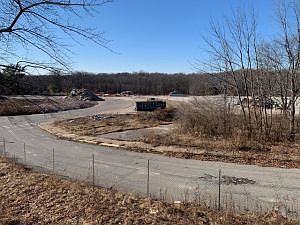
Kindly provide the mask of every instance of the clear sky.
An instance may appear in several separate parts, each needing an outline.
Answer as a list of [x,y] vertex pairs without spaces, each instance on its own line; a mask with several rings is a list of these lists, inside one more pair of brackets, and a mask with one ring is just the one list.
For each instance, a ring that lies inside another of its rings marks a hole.
[[272,36],[276,32],[275,27],[274,4],[274,0],[165,0],[114,0],[113,2],[103,7],[95,14],[93,18],[85,18],[84,23],[105,32],[105,38],[113,41],[108,46],[119,54],[113,53],[107,50],[87,41],[82,42],[81,46],[75,45],[71,48],[74,53],[73,59],[74,63],[73,68],[76,70],[94,72],[130,72],[143,70],[149,72],[194,72],[192,64],[195,60],[205,56],[204,45],[200,35],[207,35],[210,19],[221,21],[224,16],[230,16],[232,10],[238,7],[249,8],[253,7],[257,14],[259,25],[259,29],[263,36]]

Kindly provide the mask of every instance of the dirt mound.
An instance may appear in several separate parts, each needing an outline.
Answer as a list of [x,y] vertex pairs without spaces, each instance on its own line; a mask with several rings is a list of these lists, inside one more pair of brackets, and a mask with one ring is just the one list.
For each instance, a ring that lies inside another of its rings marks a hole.
[[81,100],[98,101],[104,101],[104,99],[99,97],[92,92],[92,91],[85,89],[73,89],[70,94],[71,97],[77,98]]
[[68,110],[85,108],[94,106],[97,103],[83,101],[75,99],[69,98],[45,98],[40,99],[28,98],[17,99],[11,98],[7,99],[0,104],[0,116],[26,115],[44,113],[49,113]]

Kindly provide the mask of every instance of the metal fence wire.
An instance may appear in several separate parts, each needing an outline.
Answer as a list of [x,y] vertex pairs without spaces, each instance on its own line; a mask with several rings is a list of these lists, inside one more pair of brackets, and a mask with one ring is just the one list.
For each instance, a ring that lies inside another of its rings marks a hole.
[[136,193],[141,196],[149,197],[165,201],[172,202],[178,201],[183,202],[193,202],[221,210],[246,211],[260,212],[279,206],[285,215],[298,219],[300,211],[299,204],[299,196],[292,195],[292,192],[287,196],[279,196],[278,192],[274,191],[276,201],[272,202],[264,201],[252,194],[260,191],[260,185],[252,186],[256,182],[250,179],[236,177],[224,168],[220,168],[216,170],[207,170],[191,166],[188,159],[184,164],[178,164],[178,167],[169,167],[167,163],[156,158],[151,154],[144,157],[134,158],[129,164],[123,159],[117,161],[104,159],[96,152],[91,153],[90,156],[83,155],[79,158],[74,154],[67,154],[59,149],[52,148],[48,149],[41,146],[34,146],[29,143],[11,141],[2,137],[0,140],[0,155],[11,158],[18,162],[34,169],[41,170],[70,178],[87,182],[94,186],[99,186],[120,191]]

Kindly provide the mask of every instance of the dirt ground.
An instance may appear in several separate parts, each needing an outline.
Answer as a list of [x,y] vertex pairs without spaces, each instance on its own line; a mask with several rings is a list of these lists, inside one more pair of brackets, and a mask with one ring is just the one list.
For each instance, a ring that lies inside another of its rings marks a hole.
[[58,97],[51,97],[35,98],[25,97],[23,98],[0,98],[0,116],[6,116],[23,115],[43,113],[47,113],[67,110],[74,109],[78,109],[90,107],[97,103],[83,101],[70,98]]
[[[162,117],[159,113],[155,112],[153,113],[131,114],[103,115],[96,115],[89,117],[84,117],[78,118],[59,121],[54,122],[54,126],[57,126],[71,133],[79,135],[96,136],[104,134],[123,131],[127,130],[131,130],[143,128],[156,127],[156,126],[169,124],[171,122],[171,118],[167,115]],[[167,113],[171,113],[163,111],[162,113]]]
[[[169,116],[158,119],[156,115],[146,114],[142,115],[134,114],[128,115],[98,115],[99,118],[89,117],[79,118],[71,120],[58,121],[53,124],[42,124],[41,127],[45,130],[61,138],[71,140],[94,144],[123,148],[132,151],[157,153],[172,157],[210,161],[219,161],[263,166],[289,168],[300,168],[300,144],[294,143],[271,145],[264,145],[253,142],[227,141],[215,139],[203,139],[190,136],[191,135],[181,134],[176,131],[176,127],[170,126],[171,120]],[[135,129],[139,129],[134,133],[141,133],[140,137],[129,140],[129,138],[117,138]],[[159,128],[167,124],[171,129],[167,132],[163,131]],[[158,127],[144,135],[144,131],[150,127]]]
[[98,224],[117,224],[128,225],[159,224],[161,225],[168,224],[172,225],[177,224],[226,224],[230,225],[235,224],[263,224],[274,225],[280,224],[285,225],[300,224],[299,222],[289,220],[283,217],[274,211],[259,215],[249,214],[242,215],[231,212],[219,212],[193,203],[167,203],[147,198],[138,197],[131,194],[121,193],[115,191],[102,188],[93,188],[87,184],[76,182],[45,174],[32,171],[4,158],[0,157],[0,224],[5,225],[12,224],[16,225],[51,224],[83,224],[87,225]]

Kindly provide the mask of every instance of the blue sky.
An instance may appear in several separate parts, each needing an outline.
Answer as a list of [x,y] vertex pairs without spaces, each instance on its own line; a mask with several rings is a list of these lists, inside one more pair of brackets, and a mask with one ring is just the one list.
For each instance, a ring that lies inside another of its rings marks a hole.
[[218,21],[222,21],[224,16],[230,16],[233,9],[238,7],[247,8],[253,7],[257,14],[259,25],[259,29],[263,36],[270,37],[276,33],[274,10],[274,0],[163,0],[115,0],[115,1],[103,7],[91,18],[85,18],[83,23],[90,26],[95,27],[100,31],[104,31],[105,38],[113,41],[108,46],[120,54],[116,54],[87,41],[83,41],[81,45],[73,44],[71,49],[74,53],[72,60],[74,61],[73,68],[76,70],[94,72],[121,72],[125,71],[130,72],[143,70],[149,72],[167,72],[171,73],[178,72],[195,72],[191,64],[197,59],[205,58],[205,47],[200,35],[206,36],[209,28],[209,23],[211,18]]

